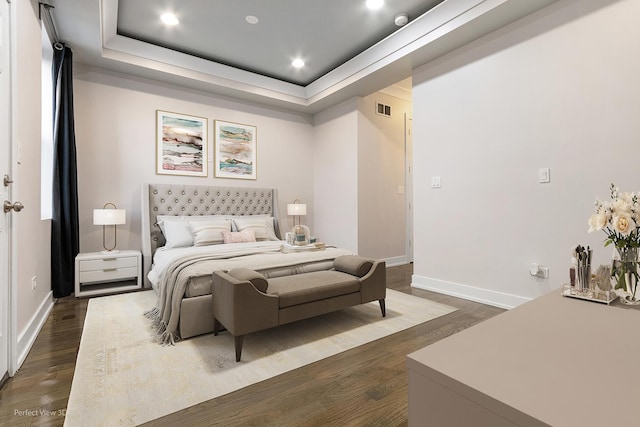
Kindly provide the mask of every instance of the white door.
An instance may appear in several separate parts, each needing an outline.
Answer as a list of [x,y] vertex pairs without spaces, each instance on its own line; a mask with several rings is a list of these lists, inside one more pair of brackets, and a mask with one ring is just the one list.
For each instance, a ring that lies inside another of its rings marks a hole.
[[[10,16],[9,3],[5,0],[0,0],[0,182],[0,203],[10,199],[10,184],[5,185],[5,176],[10,177],[11,154],[10,143],[11,82],[10,77]],[[10,264],[10,214],[4,213],[4,209],[0,206],[0,381],[4,379],[9,370],[9,323],[11,318],[10,311],[9,290],[11,285]]]

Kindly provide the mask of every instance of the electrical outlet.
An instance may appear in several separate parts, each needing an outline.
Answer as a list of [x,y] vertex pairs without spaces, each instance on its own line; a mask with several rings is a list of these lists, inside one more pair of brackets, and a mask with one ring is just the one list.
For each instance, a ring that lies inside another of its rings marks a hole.
[[532,263],[529,267],[529,271],[530,275],[535,277],[542,278],[548,278],[549,276],[549,267],[542,266],[536,263]]
[[537,273],[537,277],[544,278],[548,278],[549,276],[549,267],[546,267],[540,266],[538,271]]
[[34,290],[36,289],[37,285],[37,276],[33,276],[31,279],[31,289]]

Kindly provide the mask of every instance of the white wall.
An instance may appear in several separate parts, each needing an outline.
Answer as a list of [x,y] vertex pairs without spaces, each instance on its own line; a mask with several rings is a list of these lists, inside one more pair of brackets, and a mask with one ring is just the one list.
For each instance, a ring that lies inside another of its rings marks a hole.
[[[309,204],[307,220],[313,222],[313,175],[311,166],[313,131],[310,117],[260,107],[221,97],[207,96],[191,90],[125,75],[75,66],[74,75],[74,87],[78,160],[80,236],[80,251],[85,252],[102,250],[102,227],[92,225],[92,210],[110,202],[127,210],[127,224],[117,228],[118,249],[139,249],[141,225],[141,188],[144,183],[185,183],[197,185],[220,185],[274,187],[278,189],[281,228],[284,232],[292,226],[292,218],[286,216],[286,204],[297,198]],[[213,123],[215,119],[257,126],[257,181],[213,178],[213,162],[209,161],[209,177],[205,178],[155,175],[156,141],[156,109],[209,118],[209,152],[213,154]]]
[[[404,116],[411,113],[411,103],[395,97],[378,92],[359,100],[358,131],[358,239],[359,253],[363,256],[379,259],[386,259],[393,263],[406,262],[405,178]],[[391,117],[376,114],[376,101],[391,106]]]
[[[52,306],[50,270],[50,221],[41,221],[40,216],[40,178],[41,126],[40,120],[41,92],[41,34],[37,1],[13,2],[11,6],[14,14],[13,26],[13,84],[12,133],[13,137],[12,154],[13,201],[20,201],[25,207],[20,213],[11,213],[13,245],[15,249],[12,265],[16,284],[14,299],[17,361],[19,365],[24,359]],[[35,276],[36,288],[32,290],[32,280]]]
[[357,99],[352,99],[314,116],[314,147],[311,160],[313,166],[314,188],[315,222],[310,232],[320,240],[335,246],[343,247],[358,253],[358,150]]
[[[638,53],[640,2],[636,0],[562,2],[413,72],[415,244],[414,285],[505,306],[513,306],[558,287],[567,280],[571,246],[580,243],[595,247],[595,264],[609,263],[611,250],[602,248],[603,234],[587,235],[587,218],[592,214],[594,198],[608,199],[611,181],[626,191],[639,191],[638,169],[640,126],[640,57]],[[550,279],[530,278],[527,266],[533,261],[550,267]],[[551,167],[551,184],[538,184],[538,168]],[[442,176],[442,189],[429,189],[431,176]]]

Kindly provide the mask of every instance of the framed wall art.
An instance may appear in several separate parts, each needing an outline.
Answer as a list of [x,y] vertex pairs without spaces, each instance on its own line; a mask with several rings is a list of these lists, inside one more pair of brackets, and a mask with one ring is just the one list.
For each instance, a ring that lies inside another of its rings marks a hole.
[[257,128],[253,126],[222,121],[214,120],[214,136],[215,140],[214,149],[215,160],[214,161],[214,176],[220,178],[251,179],[257,179]]
[[157,110],[157,121],[156,174],[208,177],[208,122],[205,118]]

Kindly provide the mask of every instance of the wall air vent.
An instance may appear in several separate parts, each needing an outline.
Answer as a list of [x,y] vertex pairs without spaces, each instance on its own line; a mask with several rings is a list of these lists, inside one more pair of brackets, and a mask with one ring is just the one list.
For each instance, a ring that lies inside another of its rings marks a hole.
[[391,106],[376,102],[376,114],[384,116],[391,117]]

